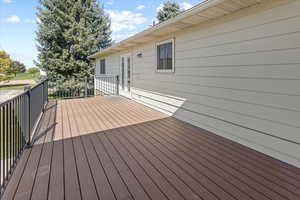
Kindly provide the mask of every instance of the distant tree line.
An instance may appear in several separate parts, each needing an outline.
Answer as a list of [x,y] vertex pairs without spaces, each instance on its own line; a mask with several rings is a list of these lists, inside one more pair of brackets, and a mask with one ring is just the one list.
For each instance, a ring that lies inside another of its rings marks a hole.
[[4,79],[4,75],[7,77],[5,77],[7,80],[9,76],[12,75],[16,76],[17,73],[24,73],[26,70],[26,68],[24,64],[19,61],[13,60],[12,60],[10,56],[7,52],[3,51],[0,51],[0,73],[2,74],[0,78],[0,80],[3,79]]

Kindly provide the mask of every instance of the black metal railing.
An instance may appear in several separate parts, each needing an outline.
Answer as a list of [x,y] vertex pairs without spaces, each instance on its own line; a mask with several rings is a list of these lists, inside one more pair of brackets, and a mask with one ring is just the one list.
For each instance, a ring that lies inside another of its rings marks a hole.
[[33,88],[29,88],[25,91],[9,100],[0,104],[0,186],[0,199],[16,165],[17,161],[26,147],[31,147],[35,131],[36,128],[48,101],[52,99],[78,98],[89,97],[99,95],[119,95],[119,76],[109,76],[99,76],[90,78],[76,79],[48,79],[43,81],[34,87]]
[[31,143],[33,134],[38,123],[45,106],[47,104],[48,90],[47,88],[48,80],[44,80],[39,84],[32,88],[30,88],[17,96],[7,101],[0,104],[0,155],[1,159],[0,168],[0,194],[2,194],[7,183],[16,165],[16,163],[23,151],[26,146],[30,147]]
[[119,81],[118,76],[112,75],[103,75],[105,76],[100,76],[84,78],[73,78],[53,79],[49,79],[48,90],[50,100],[55,99],[65,99],[78,98],[82,98],[101,95],[118,95],[118,89]]
[[49,97],[51,99],[61,99],[74,98],[78,98],[89,97],[94,96],[94,77],[91,77],[87,78],[73,78],[53,79],[49,79],[49,83],[48,87]]
[[101,96],[110,95],[119,95],[119,76],[117,75],[104,75],[102,76],[95,76],[94,83],[95,91],[95,95],[103,95]]

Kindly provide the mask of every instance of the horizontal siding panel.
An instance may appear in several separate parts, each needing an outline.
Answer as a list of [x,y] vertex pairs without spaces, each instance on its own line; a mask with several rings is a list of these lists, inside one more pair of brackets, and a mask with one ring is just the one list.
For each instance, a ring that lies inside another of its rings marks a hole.
[[[182,108],[185,109],[190,110],[208,115],[226,121],[230,123],[236,124],[242,127],[245,127],[266,133],[273,136],[298,143],[300,148],[300,142],[299,133],[300,129],[297,125],[290,125],[285,123],[274,121],[278,119],[274,119],[286,114],[282,112],[284,114],[275,115],[268,119],[264,118],[264,116],[257,116],[259,112],[254,110],[251,112],[255,112],[253,116],[245,112],[245,108],[239,107],[235,104],[238,107],[234,109],[232,108],[228,108],[226,104],[224,107],[218,107],[218,105],[204,105],[206,104],[201,105],[194,103],[187,102]],[[299,120],[299,113],[296,118],[292,118],[295,116],[285,116],[285,119],[289,119]],[[241,108],[239,112],[238,108]]]
[[200,86],[216,87],[229,88],[243,90],[247,90],[270,93],[279,94],[285,94],[293,96],[297,95],[298,97],[300,94],[300,87],[296,87],[300,84],[300,80],[284,80],[262,79],[255,79],[235,78],[213,77],[209,78],[205,77],[181,76],[166,76],[158,74],[154,75],[149,75],[147,76],[140,74],[139,80],[159,83],[160,84],[169,83],[171,82],[178,85],[188,85],[196,87]]
[[[253,32],[255,34],[256,28],[261,29],[265,26],[269,24],[275,24],[282,21],[299,16],[299,10],[300,2],[293,0],[279,1],[275,0],[273,5],[270,4],[260,5],[246,10],[244,9],[233,15],[226,16],[221,19],[212,21],[187,30],[182,32],[177,35],[179,36],[184,35],[180,41],[184,43],[190,41],[203,39],[208,38],[212,38],[219,35],[229,34],[230,35],[235,32],[242,31],[254,30]],[[281,30],[275,27],[277,32]],[[241,38],[240,34],[237,38]],[[275,32],[270,31],[271,34]]]
[[[200,96],[197,98],[197,102],[193,101],[193,98],[187,98],[187,99],[182,106],[180,106],[173,104],[179,108],[190,110],[212,116],[232,123],[258,130],[268,133],[271,135],[300,143],[300,139],[298,133],[300,129],[299,124],[300,112],[293,112],[285,110],[278,110],[267,107],[235,102],[234,105],[231,101],[227,101],[220,99],[211,98],[209,97]],[[150,93],[143,92],[142,98],[150,98],[151,101],[156,99],[158,101],[151,104],[160,104],[164,102],[171,105],[171,101],[166,101],[166,98],[153,95]],[[286,133],[283,135],[282,133]],[[171,110],[168,111],[172,112]]]
[[[222,99],[232,103],[233,104],[237,102],[243,103],[245,104],[256,105],[260,107],[269,107],[273,109],[282,110],[288,110],[294,112],[300,112],[300,96],[292,98],[286,95],[281,95],[261,93],[222,88],[197,87],[192,88],[188,85],[176,84],[172,83],[168,83],[168,85],[161,84],[160,86],[156,86],[155,91],[166,94],[173,95],[177,95],[182,98],[195,100],[202,96],[209,97],[215,99]],[[141,87],[147,89],[153,88],[157,84],[153,83],[143,83],[141,82],[136,84]],[[169,86],[173,84],[173,87]]]
[[[176,38],[176,45],[177,43],[176,49],[178,52],[187,51],[191,49],[205,48],[214,47],[220,47],[236,43],[240,43],[250,41],[269,39],[286,36],[300,31],[300,17],[299,12],[297,15],[267,24],[250,29],[238,29],[237,31],[231,32],[220,33],[216,35],[212,36],[205,37],[201,38],[201,31],[195,31],[188,36],[184,35],[178,35]],[[278,26],[283,27],[280,29],[278,29]],[[187,37],[189,39],[187,42]]]
[[181,51],[178,48],[176,51],[176,57],[179,58],[207,57],[214,56],[224,56],[234,54],[243,54],[261,52],[265,52],[277,50],[282,50],[286,49],[299,48],[300,46],[300,17],[299,20],[299,32],[295,33],[292,33],[277,37],[267,38],[256,40],[247,41],[243,41],[238,43],[224,45],[207,48],[192,48],[187,50]]
[[119,55],[113,55],[115,56],[108,57],[106,61],[107,67],[107,74],[119,74],[119,67],[120,59]]
[[[177,68],[194,67],[207,67],[207,66],[211,67],[234,66],[251,66],[266,65],[270,66],[275,65],[273,66],[282,65],[297,65],[300,63],[299,59],[300,51],[300,47],[295,47],[295,49],[285,49],[271,50],[264,52],[253,52],[243,53],[232,55],[219,55],[208,57],[198,57],[195,54],[194,57],[185,57],[175,56],[175,70],[177,73]],[[155,56],[151,57],[143,57],[143,59],[135,59],[134,61],[135,67],[136,72],[141,72],[144,70],[151,70],[155,71],[156,65]]]
[[[242,66],[219,66],[215,67],[211,66],[201,67],[191,67],[183,66],[185,67],[178,66],[176,69],[176,76],[189,76],[208,77],[238,77],[268,79],[300,79],[300,62],[299,64],[283,65],[264,65]],[[138,71],[140,73],[154,74],[155,68],[152,67],[144,68]]]
[[182,66],[186,65],[191,66],[207,66],[238,65],[249,65],[266,64],[270,65],[275,64],[284,64],[299,63],[299,57],[300,49],[298,48],[296,49],[292,49],[274,50],[266,52],[243,53],[235,55],[230,55],[207,57],[202,57],[184,58],[176,57],[176,66]]

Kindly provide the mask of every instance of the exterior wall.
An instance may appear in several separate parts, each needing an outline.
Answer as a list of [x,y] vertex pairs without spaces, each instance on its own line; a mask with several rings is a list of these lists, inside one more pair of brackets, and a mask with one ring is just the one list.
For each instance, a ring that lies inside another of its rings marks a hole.
[[[156,54],[155,43],[149,43],[132,50],[133,64],[133,84],[132,95],[133,99],[178,118],[267,154],[279,159],[300,167],[300,55],[300,1],[274,1],[270,3],[248,8],[231,15],[174,34],[160,40],[175,38],[175,73],[156,73]],[[143,54],[141,59],[136,56],[139,52]]]
[[[175,36],[175,73],[164,74],[156,72],[156,52],[154,42],[133,50],[133,85],[134,89],[132,95],[135,100],[169,114],[175,117],[216,133],[262,152],[300,167],[300,48],[300,1],[288,1],[282,5],[262,5],[244,10],[232,15],[223,18],[162,39],[163,40]],[[143,57],[138,59],[135,55],[142,51]]]
[[[107,57],[105,57],[106,61],[106,74],[109,75],[114,75],[119,74],[120,57],[119,54],[117,54]],[[94,75],[99,76],[100,76],[100,60],[103,59],[103,58],[99,59],[96,59],[96,71],[95,69],[96,74]]]

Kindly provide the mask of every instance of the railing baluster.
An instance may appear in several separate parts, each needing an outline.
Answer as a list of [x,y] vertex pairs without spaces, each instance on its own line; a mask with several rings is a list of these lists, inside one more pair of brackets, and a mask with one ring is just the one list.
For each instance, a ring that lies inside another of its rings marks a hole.
[[4,135],[3,132],[4,125],[3,120],[4,118],[2,114],[3,112],[3,108],[0,107],[0,126],[1,124],[0,129],[0,143],[1,141],[0,150],[1,161],[0,166],[0,194],[2,190],[3,171],[3,167],[2,163],[4,162],[2,162],[3,156],[3,148],[2,148],[4,143],[3,138]]
[[15,158],[15,134],[16,133],[15,130],[15,101],[13,101],[12,104],[12,134],[13,132],[12,137],[12,166],[14,166]]
[[13,133],[12,126],[13,126],[12,122],[13,124],[12,119],[13,110],[12,106],[12,102],[8,105],[10,105],[10,114],[9,112],[10,116],[10,123],[9,121],[10,129],[10,134],[9,132],[10,141],[9,145],[10,149],[9,154],[10,152],[10,170],[9,170],[11,173],[12,163],[12,159],[13,147],[13,143],[12,139]]
[[[33,88],[29,89],[25,91],[21,94],[7,101],[0,104],[0,154],[1,158],[0,169],[0,199],[15,167],[17,162],[21,155],[25,146],[30,147],[33,134],[41,115],[48,100],[48,84],[47,79]],[[26,136],[29,138],[26,141]]]
[[[9,151],[8,146],[9,142],[8,135],[8,128],[9,130],[8,120],[9,114],[8,116],[9,108],[7,103],[6,108],[6,154],[5,158],[6,168],[6,173],[8,173],[8,162],[7,160],[9,156],[8,153],[8,149]],[[7,177],[6,175],[6,179],[7,181]]]

